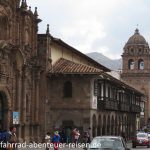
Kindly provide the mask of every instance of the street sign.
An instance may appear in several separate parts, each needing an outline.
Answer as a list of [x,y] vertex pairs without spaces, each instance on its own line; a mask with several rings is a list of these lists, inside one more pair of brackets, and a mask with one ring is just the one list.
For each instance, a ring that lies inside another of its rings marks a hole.
[[19,124],[19,112],[15,112],[14,110],[13,115],[13,124]]

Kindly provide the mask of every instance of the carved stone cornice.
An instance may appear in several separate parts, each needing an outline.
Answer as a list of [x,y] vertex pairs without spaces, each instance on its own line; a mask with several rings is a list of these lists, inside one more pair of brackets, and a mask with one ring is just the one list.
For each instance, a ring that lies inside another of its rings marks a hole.
[[131,73],[127,72],[129,73],[123,73],[122,72],[121,77],[150,77],[150,73],[141,73],[143,72],[139,73]]

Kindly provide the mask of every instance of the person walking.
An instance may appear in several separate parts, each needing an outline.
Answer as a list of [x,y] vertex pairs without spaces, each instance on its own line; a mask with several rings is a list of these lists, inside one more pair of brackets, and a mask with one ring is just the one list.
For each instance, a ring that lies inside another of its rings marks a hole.
[[73,131],[73,141],[76,145],[77,144],[80,134],[78,129],[76,127]]
[[89,127],[88,130],[88,136],[89,134],[87,143],[90,143],[92,138],[91,131],[91,127]]
[[89,143],[90,140],[89,139],[90,135],[89,135],[88,131],[84,131],[83,139],[85,144],[88,143]]
[[16,127],[15,126],[11,126],[9,129],[8,133],[8,137],[7,141],[9,142],[7,150],[18,150],[18,146],[17,148],[18,143],[18,139],[16,135]]
[[66,130],[66,142],[67,144],[71,142],[71,130],[72,129],[68,128]]
[[52,139],[53,144],[54,146],[54,150],[58,150],[59,149],[60,137],[60,136],[57,130],[56,132],[55,130],[54,135]]
[[47,150],[49,150],[50,146],[51,139],[50,135],[50,131],[49,133],[48,131],[45,137],[46,149]]
[[127,140],[126,136],[124,132],[123,133],[122,131],[120,136],[125,140],[123,141],[127,142]]
[[74,140],[75,138],[75,144],[77,144],[80,136],[80,133],[78,129],[76,129],[75,135]]

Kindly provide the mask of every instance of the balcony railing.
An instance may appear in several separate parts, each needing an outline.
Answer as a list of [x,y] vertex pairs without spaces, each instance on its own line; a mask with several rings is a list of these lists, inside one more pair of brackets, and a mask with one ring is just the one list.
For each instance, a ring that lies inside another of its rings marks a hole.
[[140,113],[141,111],[141,110],[140,106],[131,104],[127,104],[127,103],[120,102],[117,100],[112,99],[108,98],[104,98],[104,97],[102,98],[98,97],[97,105],[98,109],[105,110],[116,110],[120,111],[131,112],[129,111],[136,113]]
[[139,113],[141,112],[141,107],[137,105],[132,105],[130,108],[131,113],[132,112]]
[[119,105],[119,109],[120,111],[124,111],[129,112],[130,110],[130,105],[125,103],[121,103],[120,101]]
[[114,110],[118,110],[118,101],[112,100],[106,100],[105,103],[105,109]]
[[108,97],[106,100],[106,98],[103,100],[98,100],[98,104],[97,102],[98,106],[98,108],[101,109],[114,110],[118,110],[118,101],[117,100],[113,100],[109,99],[108,101]]

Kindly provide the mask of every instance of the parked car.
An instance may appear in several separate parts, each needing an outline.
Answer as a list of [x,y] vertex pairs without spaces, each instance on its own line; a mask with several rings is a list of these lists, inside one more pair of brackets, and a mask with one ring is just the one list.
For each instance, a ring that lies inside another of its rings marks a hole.
[[92,141],[87,149],[88,150],[94,150],[92,149],[97,150],[107,150],[105,149],[110,150],[129,150],[131,149],[127,148],[126,144],[123,138],[119,136],[98,136],[94,138],[93,139]]
[[137,137],[133,138],[132,143],[132,147],[135,148],[137,147],[135,146],[147,146],[149,149],[150,145],[150,140],[147,133],[140,133],[136,134],[136,136]]
[[146,133],[148,134],[148,138],[150,138],[150,132]]

